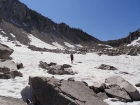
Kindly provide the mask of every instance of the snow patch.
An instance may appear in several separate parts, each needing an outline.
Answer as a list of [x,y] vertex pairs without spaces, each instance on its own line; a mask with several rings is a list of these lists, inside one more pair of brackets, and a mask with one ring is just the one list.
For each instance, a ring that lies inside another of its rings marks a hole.
[[79,44],[74,44],[78,47],[83,47],[83,46]]
[[9,34],[14,38],[15,38],[15,35],[12,33]]
[[62,46],[57,42],[53,42],[52,44],[58,48],[60,49],[64,49],[64,46]]
[[3,31],[0,31],[4,34],[7,34]]
[[139,38],[133,41],[129,44],[126,46],[140,46],[140,36]]
[[67,42],[64,42],[65,45],[69,47],[76,47],[72,45]]
[[28,34],[28,38],[31,40],[30,45],[33,45],[37,47],[50,49],[54,49],[58,48],[54,46],[46,43],[35,37],[31,34]]
[[19,26],[21,26],[21,25],[12,20],[10,21]]
[[112,47],[110,45],[100,44],[97,45],[101,46]]

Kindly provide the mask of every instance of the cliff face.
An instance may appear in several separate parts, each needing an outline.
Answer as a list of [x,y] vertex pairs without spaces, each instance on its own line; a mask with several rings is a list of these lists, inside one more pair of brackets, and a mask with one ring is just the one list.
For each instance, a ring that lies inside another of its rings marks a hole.
[[[17,0],[1,0],[0,3],[0,16],[3,20],[5,23],[3,23],[3,27],[1,24],[1,28],[2,26],[4,29],[4,25],[5,25],[5,26],[7,30],[10,30],[16,34],[15,36],[19,36],[20,35],[16,35],[20,32],[16,29],[18,33],[14,32],[16,26],[19,29],[24,29],[21,31],[26,31],[31,34],[32,34],[43,41],[51,44],[53,42],[57,42],[62,45],[64,45],[64,42],[69,42],[69,43],[74,45],[76,44],[80,44],[84,46],[91,45],[89,46],[94,46],[98,44],[98,43],[102,43],[101,41],[91,36],[79,29],[69,27],[69,26],[64,23],[57,24],[50,19],[46,17],[43,16],[35,11],[34,11],[30,9],[25,5]],[[5,24],[9,24],[10,24],[10,28],[8,25],[7,27]],[[24,35],[20,36],[21,37]],[[15,26],[12,26],[13,25]]]
[[120,46],[129,44],[133,41],[139,38],[137,37],[140,37],[140,29],[139,29],[134,32],[130,32],[128,36],[127,37],[116,40],[110,40],[105,42],[105,43],[114,47],[119,47]]

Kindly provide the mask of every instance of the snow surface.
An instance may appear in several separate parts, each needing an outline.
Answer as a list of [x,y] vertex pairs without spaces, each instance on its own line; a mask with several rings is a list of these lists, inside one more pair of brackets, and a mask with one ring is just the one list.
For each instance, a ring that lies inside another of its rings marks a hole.
[[[51,62],[55,62],[58,64],[68,64],[72,65],[72,71],[79,73],[75,75],[54,75],[55,78],[62,79],[74,78],[75,80],[80,81],[84,81],[88,83],[88,85],[97,85],[103,83],[104,83],[105,79],[111,76],[120,76],[131,83],[134,87],[136,83],[140,83],[140,55],[138,56],[121,55],[119,56],[109,56],[105,55],[99,56],[97,54],[93,53],[89,53],[85,55],[79,54],[74,54],[74,63],[72,64],[71,63],[69,54],[65,54],[59,53],[61,54],[47,52],[43,52],[43,53],[35,51],[31,51],[31,50],[26,47],[28,46],[23,45],[20,47],[15,46],[15,44],[7,40],[9,38],[3,37],[0,35],[1,44],[2,43],[15,50],[11,56],[12,57],[14,62],[19,63],[23,63],[24,67],[25,68],[18,70],[23,73],[23,77],[17,77],[14,79],[7,79],[9,80],[0,79],[0,95],[4,96],[8,96],[18,98],[30,98],[30,95],[28,81],[29,76],[41,76],[52,77],[53,75],[49,74],[43,69],[38,66],[39,62],[42,61],[49,63]],[[28,36],[32,40],[31,44],[40,47],[54,48],[56,47],[43,43],[45,42],[40,41],[31,35]],[[125,103],[117,101],[116,102],[112,102],[110,98],[105,100],[104,101],[110,105],[140,105],[140,101],[135,102]],[[114,71],[108,70],[104,70],[96,69],[95,67],[101,64],[105,64],[114,66],[119,69]],[[120,71],[127,72],[130,74],[121,74]],[[140,88],[136,87],[139,92],[140,92]],[[81,62],[83,63],[78,63]]]

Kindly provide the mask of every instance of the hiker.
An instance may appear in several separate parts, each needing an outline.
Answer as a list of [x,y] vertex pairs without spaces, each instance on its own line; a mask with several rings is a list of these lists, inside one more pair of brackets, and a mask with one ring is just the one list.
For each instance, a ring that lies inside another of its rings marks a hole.
[[70,55],[71,61],[72,64],[74,59],[73,54]]

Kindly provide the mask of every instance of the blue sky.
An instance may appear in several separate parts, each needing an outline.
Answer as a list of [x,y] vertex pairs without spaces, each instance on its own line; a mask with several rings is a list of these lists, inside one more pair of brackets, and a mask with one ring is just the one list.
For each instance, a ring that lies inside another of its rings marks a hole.
[[79,28],[81,29],[85,32],[103,41],[117,39],[125,37],[129,35],[129,32],[131,32],[135,31],[140,28],[140,0],[18,0],[20,1],[26,5],[31,9],[36,11],[44,16],[49,18],[56,23],[60,23],[63,22],[70,26],[70,27]]

